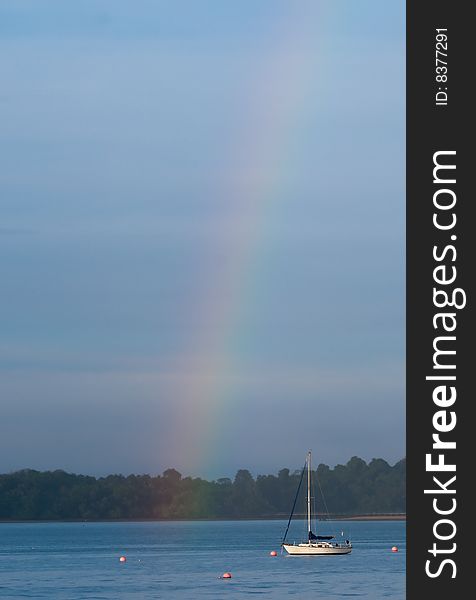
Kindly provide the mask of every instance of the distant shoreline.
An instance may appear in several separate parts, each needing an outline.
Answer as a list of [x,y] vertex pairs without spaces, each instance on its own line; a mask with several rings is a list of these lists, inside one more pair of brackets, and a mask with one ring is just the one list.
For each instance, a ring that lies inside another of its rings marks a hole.
[[[281,469],[275,474],[253,476],[247,469],[239,469],[234,479],[226,477],[211,481],[185,476],[172,468],[164,471],[162,475],[110,475],[100,478],[70,473],[60,470],[50,471],[22,470],[0,475],[0,521],[135,521],[280,519],[287,520],[295,497],[295,518],[304,517],[305,508],[304,493],[298,503],[296,496],[304,472]],[[324,520],[330,516],[336,519],[367,520],[402,520],[405,509],[405,458],[390,466],[384,459],[373,459],[369,464],[354,455],[346,464],[331,468],[321,463],[315,471],[326,491],[327,503],[321,491],[317,491],[315,499],[318,518]]]
[[390,521],[388,520],[397,521],[406,521],[406,514],[391,514],[389,515],[359,515],[351,516],[333,517],[333,519],[338,520],[344,520],[367,521]]
[[[289,515],[277,515],[269,516],[265,516],[251,517],[247,516],[243,517],[225,518],[154,518],[148,519],[144,518],[118,519],[48,519],[33,519],[29,520],[25,519],[0,519],[0,524],[9,523],[113,523],[172,522],[202,522],[225,521],[246,521],[269,520],[286,520]],[[371,514],[369,515],[331,515],[324,519],[322,515],[317,517],[322,521],[327,521],[331,520],[340,521],[406,521],[406,514]],[[304,519],[304,516],[295,516],[294,519]]]

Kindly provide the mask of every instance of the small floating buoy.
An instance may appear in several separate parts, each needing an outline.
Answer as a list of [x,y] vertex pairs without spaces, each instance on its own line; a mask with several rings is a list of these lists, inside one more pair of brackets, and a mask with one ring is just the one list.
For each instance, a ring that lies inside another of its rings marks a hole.
[[274,557],[277,556],[277,552],[274,550],[270,552],[270,556]]
[[397,546],[393,546],[391,549],[392,552],[398,552],[398,548]]
[[229,572],[225,572],[222,576],[221,578],[224,579],[228,579],[232,578],[232,574]]
[[119,561],[122,563],[126,562],[126,557],[124,556],[120,556]]

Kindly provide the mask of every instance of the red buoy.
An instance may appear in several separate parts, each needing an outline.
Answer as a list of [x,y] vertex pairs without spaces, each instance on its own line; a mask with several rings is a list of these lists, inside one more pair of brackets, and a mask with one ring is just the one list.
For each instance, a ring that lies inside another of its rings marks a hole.
[[398,548],[397,546],[393,546],[391,550],[393,552],[398,552]]
[[277,552],[274,550],[270,552],[270,556],[274,557],[277,556]]
[[122,563],[126,562],[126,557],[124,556],[120,556],[119,561]]
[[229,572],[225,572],[222,576],[223,579],[228,579],[232,578],[232,574]]

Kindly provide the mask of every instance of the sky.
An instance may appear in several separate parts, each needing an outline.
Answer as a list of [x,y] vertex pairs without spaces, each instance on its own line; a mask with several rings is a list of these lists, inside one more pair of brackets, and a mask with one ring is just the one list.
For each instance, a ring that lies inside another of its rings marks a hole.
[[212,477],[231,476],[241,467],[255,474],[300,467],[310,447],[316,463],[343,464],[352,456],[381,457],[393,464],[405,454],[404,224],[405,94],[404,2],[369,1],[190,0],[150,1],[85,0],[81,2],[0,0],[0,435],[0,472],[29,468],[103,475],[110,473],[159,473],[172,466],[185,475]]

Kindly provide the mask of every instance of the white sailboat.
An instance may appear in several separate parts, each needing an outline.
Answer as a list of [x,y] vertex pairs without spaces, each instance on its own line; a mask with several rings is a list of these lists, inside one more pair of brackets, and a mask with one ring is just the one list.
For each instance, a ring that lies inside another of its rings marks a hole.
[[[349,554],[352,549],[352,543],[348,540],[343,543],[334,542],[334,536],[326,535],[316,535],[312,532],[311,523],[311,450],[308,453],[299,484],[294,503],[284,536],[281,544],[288,554],[293,555],[324,555],[328,556]],[[307,519],[308,537],[307,541],[292,544],[286,543],[286,539],[298,496],[304,474],[307,468]]]

